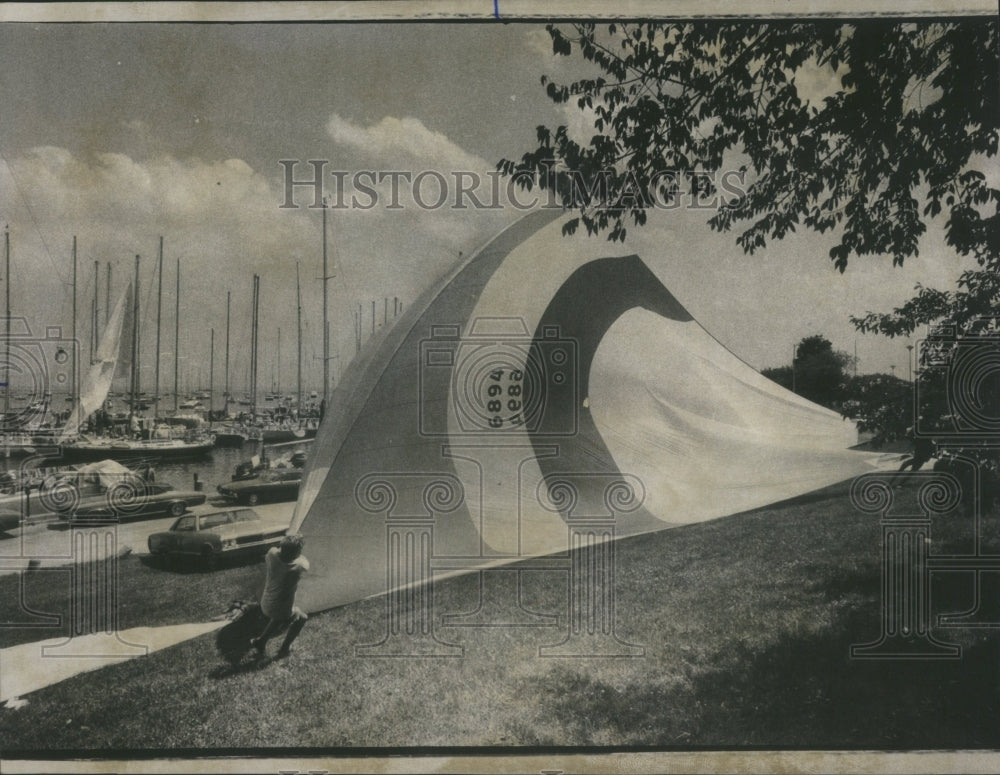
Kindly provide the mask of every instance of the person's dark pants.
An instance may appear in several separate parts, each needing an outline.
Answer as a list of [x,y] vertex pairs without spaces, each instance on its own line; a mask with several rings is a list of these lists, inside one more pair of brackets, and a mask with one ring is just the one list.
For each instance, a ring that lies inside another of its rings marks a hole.
[[269,619],[264,631],[252,641],[254,647],[263,652],[266,647],[267,641],[287,628],[284,640],[279,650],[279,654],[288,652],[292,643],[298,636],[308,619],[307,615],[298,607],[294,607],[290,618],[284,620],[274,619]]
[[918,471],[931,459],[930,455],[926,456],[922,455],[914,455],[903,463],[898,470],[901,472],[908,468],[914,472]]

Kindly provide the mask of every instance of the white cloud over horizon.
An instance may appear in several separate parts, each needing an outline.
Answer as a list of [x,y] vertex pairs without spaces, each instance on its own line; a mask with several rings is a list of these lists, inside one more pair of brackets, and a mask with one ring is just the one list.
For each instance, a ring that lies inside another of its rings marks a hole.
[[333,112],[326,124],[327,133],[334,141],[380,161],[384,169],[411,168],[415,162],[423,168],[447,172],[458,170],[482,173],[492,169],[493,165],[481,158],[466,151],[442,133],[429,129],[420,119],[409,116],[400,118],[386,116],[376,123],[366,126],[361,126]]
[[[295,263],[300,263],[306,336],[319,340],[321,216],[307,207],[312,193],[299,191],[301,210],[282,210],[281,173],[265,175],[238,157],[214,162],[163,155],[141,160],[119,153],[76,154],[54,146],[38,146],[0,166],[0,193],[11,228],[16,314],[25,314],[24,300],[44,299],[30,311],[38,322],[66,325],[69,318],[71,239],[78,236],[80,263],[80,321],[88,320],[94,260],[115,263],[116,288],[131,274],[134,254],[142,253],[146,332],[151,330],[152,273],[159,234],[165,237],[165,298],[172,300],[174,261],[182,258],[183,335],[205,352],[191,360],[207,360],[207,330],[215,326],[217,345],[224,323],[226,290],[233,292],[234,353],[246,344],[251,274],[261,273],[264,297],[261,320],[272,340],[280,326],[288,343],[295,327]],[[745,256],[734,244],[735,234],[712,235],[705,224],[705,211],[655,214],[644,229],[630,228],[627,246],[608,244],[608,255],[637,251],[704,326],[756,368],[783,364],[792,342],[812,333],[826,334],[838,348],[851,350],[855,335],[846,316],[871,310],[887,310],[909,297],[916,282],[949,288],[963,265],[942,242],[940,227],[932,228],[921,243],[921,255],[895,270],[888,259],[854,260],[844,277],[834,273],[826,256],[828,241],[809,234],[796,234],[755,256]],[[342,368],[353,355],[353,312],[360,304],[370,317],[370,300],[398,297],[407,305],[457,261],[460,250],[466,257],[520,213],[509,207],[495,211],[417,208],[404,197],[404,209],[330,210],[328,228],[330,259],[338,274],[330,286],[333,339]],[[335,132],[357,156],[340,161],[349,169],[364,169],[365,155],[384,151],[388,168],[417,170],[448,158],[472,166],[483,161],[418,121],[386,118],[366,128],[340,120]],[[897,360],[901,342],[861,337],[862,370]],[[305,347],[312,368],[315,344]]]
[[[189,368],[208,370],[208,328],[216,328],[217,365],[225,323],[226,291],[232,291],[234,360],[248,347],[251,275],[262,275],[262,346],[272,348],[279,326],[290,343],[295,331],[295,263],[300,264],[306,336],[320,340],[322,219],[319,211],[307,208],[312,198],[298,191],[299,209],[283,209],[282,174],[265,175],[240,158],[210,161],[164,155],[141,160],[119,153],[76,154],[56,146],[38,146],[0,165],[0,217],[9,225],[11,237],[13,314],[27,316],[34,331],[53,324],[71,330],[72,238],[78,242],[78,323],[81,340],[87,342],[95,260],[101,262],[99,304],[103,311],[106,262],[113,264],[114,295],[132,278],[134,255],[141,254],[144,347],[149,345],[155,323],[154,271],[160,234],[164,237],[164,337],[172,342],[175,261],[181,259],[182,341],[189,340]],[[338,276],[330,282],[332,340],[342,368],[354,353],[353,310],[375,298],[381,314],[383,297],[397,297],[407,305],[458,259],[495,232],[508,213],[420,209],[412,206],[389,212],[380,205],[368,211],[330,210],[328,221],[329,259]],[[428,132],[416,146],[426,160],[450,147],[446,138]],[[318,371],[314,342],[305,345],[306,370]]]

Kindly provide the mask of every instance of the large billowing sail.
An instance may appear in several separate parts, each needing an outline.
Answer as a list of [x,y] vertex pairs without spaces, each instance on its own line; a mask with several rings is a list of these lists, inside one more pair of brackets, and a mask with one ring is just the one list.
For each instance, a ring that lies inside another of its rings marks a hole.
[[355,361],[331,400],[303,481],[292,527],[303,533],[312,567],[299,592],[307,610],[321,610],[431,578],[567,552],[590,523],[618,538],[716,518],[804,493],[872,469],[874,456],[846,449],[858,441],[855,424],[772,383],[727,350],[696,322],[638,255],[609,256],[607,241],[562,235],[558,212],[541,210],[512,225],[428,291]]
[[75,405],[60,437],[60,441],[64,441],[77,433],[80,426],[98,409],[104,404],[123,351],[128,355],[128,350],[123,348],[122,333],[126,312],[132,308],[130,303],[132,288],[131,283],[118,301],[110,317],[100,340],[94,359],[84,381],[79,399]]

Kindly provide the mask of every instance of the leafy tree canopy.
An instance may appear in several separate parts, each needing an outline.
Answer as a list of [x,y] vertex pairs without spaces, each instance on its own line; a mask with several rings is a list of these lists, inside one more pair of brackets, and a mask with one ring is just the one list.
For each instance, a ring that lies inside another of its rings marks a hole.
[[919,287],[914,299],[890,313],[871,313],[854,321],[858,329],[894,336],[912,333],[918,325],[946,317],[960,324],[997,307],[1000,289],[1000,194],[981,169],[998,151],[998,78],[997,23],[979,19],[953,22],[773,23],[584,23],[548,28],[555,54],[581,57],[601,74],[563,85],[541,78],[553,102],[574,104],[593,118],[594,133],[587,143],[572,137],[566,126],[537,128],[538,146],[517,161],[502,160],[497,167],[526,187],[537,185],[557,191],[565,204],[579,212],[564,228],[571,233],[582,223],[590,233],[606,232],[611,240],[624,240],[628,224],[643,225],[649,209],[686,195],[716,197],[720,174],[732,163],[746,176],[743,193],[715,211],[708,223],[716,231],[738,228],[737,243],[749,254],[801,227],[837,236],[829,258],[843,272],[851,256],[886,255],[897,265],[916,253],[928,220],[943,213],[945,239],[959,254],[973,257],[980,268],[962,274],[957,294]]
[[853,367],[855,358],[844,352],[834,350],[831,342],[822,335],[813,335],[802,339],[796,346],[793,365],[763,370],[762,374],[779,384],[821,405],[839,409],[849,377],[847,370]]

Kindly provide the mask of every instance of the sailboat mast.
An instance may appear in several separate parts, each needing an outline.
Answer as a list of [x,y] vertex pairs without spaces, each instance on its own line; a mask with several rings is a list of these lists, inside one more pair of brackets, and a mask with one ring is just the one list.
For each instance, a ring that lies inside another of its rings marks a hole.
[[158,279],[157,315],[154,381],[155,381],[154,393],[154,421],[158,416],[160,377],[161,336],[162,302],[163,256],[163,238],[161,235],[159,239],[158,262],[158,267],[157,269]]
[[10,311],[10,252],[9,225],[5,229],[5,294],[6,298],[5,307],[5,355],[3,367],[4,407],[4,428],[6,429],[9,416],[9,377],[11,318]]
[[303,409],[302,402],[302,322],[301,291],[299,273],[299,264],[297,261],[296,266],[297,302],[297,407],[297,411],[301,414]]
[[177,258],[175,306],[175,336],[174,359],[174,385],[173,389],[174,397],[174,412],[176,413],[178,409],[179,369],[179,321],[180,299],[180,260]]
[[99,339],[98,320],[99,307],[98,303],[99,293],[99,261],[95,260],[94,265],[94,293],[92,306],[91,323],[91,346],[90,363],[93,364],[96,358]]
[[140,255],[135,255],[135,262],[133,305],[132,356],[132,362],[129,406],[130,410],[130,417],[136,413],[136,400],[138,387],[139,355],[140,350],[139,343],[139,283]]
[[225,383],[224,394],[225,402],[224,406],[225,414],[228,415],[228,407],[230,391],[229,376],[230,333],[230,313],[231,291],[227,291],[226,337],[225,362]]
[[257,400],[258,356],[258,343],[259,333],[258,329],[259,283],[259,275],[253,274],[251,325],[251,363],[250,386],[251,392],[250,401],[251,417],[256,418]]
[[106,273],[107,277],[106,284],[106,294],[105,321],[104,319],[105,326],[107,326],[109,319],[111,308],[110,304],[111,294],[111,286],[112,268],[110,260],[107,265],[107,269]]
[[[71,340],[75,345],[77,342],[77,240],[74,234],[72,246],[73,276]],[[75,405],[78,393],[77,377],[78,369],[78,347],[74,347],[72,362],[70,389],[71,404]]]
[[327,239],[327,203],[324,197],[322,216],[322,253],[323,265],[322,270],[323,296],[323,389],[322,394],[325,406],[328,400],[329,380],[329,334],[328,311],[328,262]]
[[208,416],[210,427],[212,422],[212,416],[214,392],[214,329],[212,327],[210,335],[210,353],[209,386],[209,399]]
[[277,343],[277,361],[276,370],[277,382],[275,391],[280,397],[281,391],[281,327],[278,328]]

